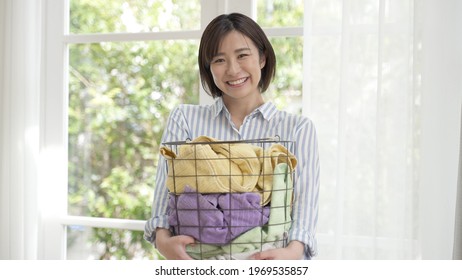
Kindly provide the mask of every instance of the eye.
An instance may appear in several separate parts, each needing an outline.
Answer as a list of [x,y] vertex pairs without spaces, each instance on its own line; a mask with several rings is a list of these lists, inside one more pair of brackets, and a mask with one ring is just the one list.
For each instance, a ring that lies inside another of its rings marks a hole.
[[212,64],[223,63],[224,61],[224,59],[222,58],[216,58],[212,60]]
[[249,54],[243,53],[244,54],[239,54],[238,57],[238,59],[241,59],[246,57],[250,55]]

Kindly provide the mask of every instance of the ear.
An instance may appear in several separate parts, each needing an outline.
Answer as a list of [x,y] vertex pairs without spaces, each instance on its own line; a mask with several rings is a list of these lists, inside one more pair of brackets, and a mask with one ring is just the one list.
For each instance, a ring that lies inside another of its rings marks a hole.
[[260,60],[260,69],[264,68],[264,67],[266,64],[266,57],[265,55],[261,55]]

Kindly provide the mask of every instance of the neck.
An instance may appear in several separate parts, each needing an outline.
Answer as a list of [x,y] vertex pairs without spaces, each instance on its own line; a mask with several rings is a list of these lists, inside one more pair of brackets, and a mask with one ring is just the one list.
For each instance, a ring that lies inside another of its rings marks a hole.
[[264,103],[264,100],[261,93],[251,100],[245,99],[234,99],[224,95],[223,97],[223,101],[226,107],[231,115],[232,120],[237,129],[239,129],[243,122],[246,116],[247,116]]

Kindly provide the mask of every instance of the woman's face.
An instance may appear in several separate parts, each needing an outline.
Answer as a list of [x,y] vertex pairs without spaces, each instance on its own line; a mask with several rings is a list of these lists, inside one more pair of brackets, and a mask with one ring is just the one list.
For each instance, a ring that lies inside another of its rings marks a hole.
[[210,65],[211,72],[216,86],[228,97],[238,99],[260,94],[259,85],[261,77],[261,70],[265,65],[265,61],[264,57],[260,57],[259,52],[251,39],[241,33],[234,31],[230,31],[222,40],[219,47],[218,52],[213,58]]

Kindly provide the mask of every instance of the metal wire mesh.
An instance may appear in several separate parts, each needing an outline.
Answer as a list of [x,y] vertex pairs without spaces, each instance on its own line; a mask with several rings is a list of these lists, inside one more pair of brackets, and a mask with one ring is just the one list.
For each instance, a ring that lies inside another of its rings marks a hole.
[[293,198],[293,181],[296,159],[292,152],[295,142],[281,140],[277,137],[266,139],[257,139],[241,141],[221,141],[203,136],[193,140],[163,143],[161,154],[166,158],[168,171],[166,183],[169,192],[168,217],[171,231],[175,235],[188,235],[195,238],[196,244],[187,246],[187,253],[195,259],[246,259],[254,253],[272,248],[286,247],[287,233],[291,225],[291,206]]

